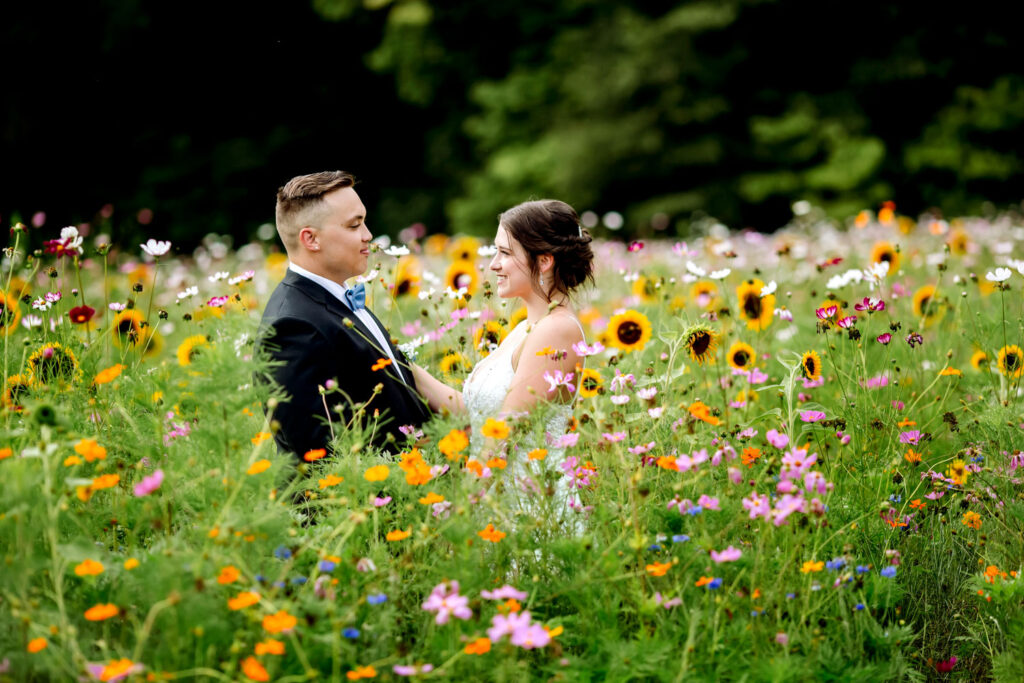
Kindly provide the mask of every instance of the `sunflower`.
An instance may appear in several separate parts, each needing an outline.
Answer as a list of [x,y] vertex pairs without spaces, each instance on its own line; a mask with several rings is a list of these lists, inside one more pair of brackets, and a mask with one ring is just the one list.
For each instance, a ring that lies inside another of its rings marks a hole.
[[648,303],[656,301],[658,296],[658,281],[644,276],[639,276],[632,286],[632,293],[642,301]]
[[18,299],[9,295],[0,289],[0,336],[7,336],[16,330],[21,318],[21,312]]
[[804,353],[801,359],[801,370],[803,377],[813,382],[821,377],[822,363],[819,354],[815,351],[811,350]]
[[187,337],[177,348],[176,355],[180,366],[186,366],[191,364],[196,356],[201,352],[201,347],[209,347],[209,341],[206,335],[195,335]]
[[145,341],[143,331],[143,314],[136,309],[129,309],[118,312],[113,322],[112,335],[114,344],[118,349],[127,347],[133,349]]
[[446,354],[440,361],[439,367],[445,378],[451,381],[462,382],[462,376],[469,372],[471,368],[469,363],[465,357],[460,353],[452,351]]
[[712,329],[703,324],[699,324],[692,327],[684,333],[684,344],[692,360],[700,364],[713,360],[713,357],[717,341],[716,335]]
[[411,255],[400,258],[396,266],[394,278],[394,288],[393,292],[395,297],[409,296],[414,297],[418,294],[422,270],[419,259]]
[[274,252],[267,255],[265,262],[266,269],[270,280],[274,282],[278,282],[284,279],[288,269],[288,261],[287,254],[279,252]]
[[967,232],[961,228],[956,228],[951,234],[947,244],[952,254],[959,256],[965,255],[968,250],[970,242]]
[[999,351],[997,359],[997,367],[1001,373],[1011,379],[1019,379],[1024,373],[1024,352],[1019,345],[1013,345],[1011,346],[1005,346]]
[[32,289],[32,284],[17,276],[10,276],[8,294],[16,299],[19,299],[31,293]]
[[738,370],[748,370],[754,363],[756,359],[756,355],[754,349],[750,345],[743,342],[737,342],[732,344],[727,353],[727,360],[732,367]]
[[474,237],[464,236],[458,238],[451,242],[448,248],[448,257],[454,261],[474,261],[478,254],[478,250],[481,245],[480,240]]
[[467,294],[471,295],[476,292],[478,285],[478,277],[476,269],[472,261],[464,260],[457,260],[452,263],[447,270],[445,277],[445,282],[447,286],[456,291],[461,288],[465,288]]
[[963,486],[966,482],[968,476],[968,472],[965,461],[960,459],[955,459],[947,470],[946,475],[953,481],[954,485]]
[[508,330],[497,321],[488,321],[474,331],[474,347],[482,356],[486,357],[491,351],[495,350],[508,334]]
[[925,326],[929,326],[942,318],[945,313],[945,309],[943,305],[935,299],[936,289],[934,285],[927,285],[918,289],[915,293],[912,300],[913,311],[915,316],[924,320]]
[[443,254],[449,243],[449,238],[446,234],[440,233],[435,233],[427,237],[424,242],[424,250],[427,255],[436,256]]
[[53,342],[45,344],[35,351],[28,359],[29,374],[31,383],[48,384],[55,381],[62,384],[70,384],[82,374],[77,359],[72,351],[58,343]]
[[147,326],[144,340],[140,346],[143,351],[142,358],[147,359],[157,357],[162,353],[165,343],[162,335]]
[[519,323],[527,319],[528,311],[524,305],[513,312],[509,319],[508,326],[510,330],[515,328]]
[[31,378],[20,374],[16,374],[7,378],[4,388],[2,399],[4,406],[15,411],[21,411],[23,407],[20,400],[31,391],[32,385]]
[[580,396],[584,398],[590,398],[599,394],[603,383],[603,379],[600,373],[596,370],[589,368],[584,368],[581,372],[579,390]]
[[983,372],[987,371],[989,358],[987,352],[980,350],[978,350],[971,356],[970,363],[975,370]]
[[690,291],[690,298],[695,301],[698,307],[709,310],[715,307],[717,303],[718,290],[717,285],[713,282],[705,280],[700,280],[692,284]]
[[759,401],[759,393],[751,389],[739,390],[735,400],[738,403],[744,404]]
[[761,297],[760,293],[765,284],[759,279],[751,279],[741,284],[737,289],[737,295],[741,321],[746,319],[748,328],[752,330],[762,330],[771,324],[773,318],[775,299],[773,294]]
[[870,259],[872,263],[889,262],[889,273],[892,274],[898,270],[900,263],[900,253],[890,242],[884,241],[879,241],[874,244],[871,254]]
[[649,320],[644,314],[634,310],[628,310],[610,318],[607,329],[611,345],[624,351],[630,352],[642,350],[651,338],[652,330]]

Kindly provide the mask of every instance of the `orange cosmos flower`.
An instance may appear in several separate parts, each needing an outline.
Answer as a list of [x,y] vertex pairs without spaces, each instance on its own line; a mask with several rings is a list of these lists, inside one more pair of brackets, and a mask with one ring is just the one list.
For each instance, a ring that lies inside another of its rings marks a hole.
[[477,535],[486,540],[493,543],[499,543],[507,534],[495,528],[494,525],[489,523],[483,530],[479,531]]
[[431,505],[437,503],[443,502],[445,499],[445,497],[434,492],[430,492],[426,497],[419,498],[419,503],[425,505]]
[[240,577],[240,573],[238,569],[232,565],[229,565],[222,568],[216,582],[222,585],[226,585],[237,581]]
[[547,449],[540,448],[531,450],[527,455],[528,460],[544,460],[548,453]]
[[98,460],[105,460],[107,453],[106,449],[98,444],[95,440],[89,439],[82,439],[75,444],[74,449],[78,454],[85,458],[86,462],[92,462]]
[[825,565],[824,561],[807,561],[802,564],[801,573],[805,573],[819,572],[823,570]]
[[86,576],[93,576],[101,574],[104,570],[104,566],[100,563],[91,559],[86,559],[75,567],[74,571],[76,575],[81,577]]
[[247,470],[247,474],[252,475],[260,474],[265,471],[271,466],[271,462],[267,459],[260,459],[252,464]]
[[492,418],[488,418],[480,431],[484,437],[497,439],[499,440],[507,438],[510,430],[507,424],[503,421],[496,420]]
[[123,564],[124,569],[130,571],[138,567],[141,563],[135,558],[128,558]]
[[904,455],[904,459],[908,462],[912,464],[916,464],[921,462],[922,458],[922,454],[913,450],[912,448],[908,448],[908,451]]
[[438,443],[438,447],[441,453],[445,455],[447,459],[452,460],[458,459],[462,450],[463,450],[469,445],[469,441],[465,433],[461,430],[453,429],[446,436],[442,437]]
[[659,563],[655,563],[646,565],[646,571],[653,576],[664,576],[672,566],[671,562]]
[[267,632],[274,634],[291,631],[297,626],[297,619],[285,610],[280,610],[272,615],[267,615],[263,618],[262,625]]
[[280,656],[285,654],[285,644],[281,641],[273,639],[268,639],[256,644],[255,649],[255,655],[276,655]]
[[319,449],[313,449],[305,453],[303,457],[306,462],[312,462],[324,458],[326,455],[326,449],[321,448]]
[[464,653],[471,655],[481,655],[485,654],[491,650],[492,644],[489,638],[484,637],[480,637],[466,645],[464,649]]
[[258,434],[251,438],[251,442],[255,445],[258,445],[263,442],[267,440],[272,438],[272,434],[268,432],[259,432]]
[[694,418],[715,426],[720,425],[720,419],[711,414],[711,409],[701,401],[698,400],[689,407],[688,411]]
[[357,680],[365,678],[375,678],[377,673],[373,666],[363,666],[347,672],[346,677],[350,680]]
[[91,486],[92,490],[100,490],[114,487],[119,483],[120,479],[117,473],[102,475],[93,479]]
[[752,468],[755,463],[761,456],[761,450],[754,447],[746,447],[742,454],[742,463]]
[[117,606],[111,603],[105,604],[98,604],[88,609],[84,614],[85,618],[90,621],[102,621],[118,615],[120,610]]
[[390,542],[399,541],[403,540],[407,538],[411,535],[411,528],[406,530],[392,530],[386,534],[386,540]]
[[506,468],[507,462],[504,458],[496,457],[487,460],[486,466],[493,469],[500,469],[502,470]]
[[320,489],[322,490],[332,486],[334,486],[344,481],[344,478],[336,475],[331,474],[324,478],[318,479],[318,484]]
[[241,669],[245,676],[251,680],[261,682],[265,682],[270,680],[269,674],[260,662],[255,658],[250,656],[241,662]]
[[2,460],[13,456],[13,451],[10,447],[0,448],[0,460]]
[[676,462],[676,459],[670,456],[659,456],[656,461],[656,465],[660,468],[668,470],[678,471],[678,466]]
[[909,504],[912,509],[918,509],[922,510],[925,509],[927,504],[921,501],[921,499],[913,499]]
[[377,465],[369,468],[364,472],[364,478],[368,481],[373,482],[386,480],[389,474],[389,468],[385,465]]
[[104,682],[117,680],[123,678],[134,670],[137,665],[129,659],[123,658],[119,660],[112,660],[104,667],[100,673],[99,679]]
[[380,358],[372,365],[371,370],[376,372],[392,364],[391,359],[387,358]]
[[977,512],[969,511],[962,516],[962,524],[974,529],[980,529],[982,525],[981,517]]
[[125,365],[118,363],[99,372],[95,377],[93,383],[96,385],[102,385],[110,382],[117,378],[126,367]]
[[48,642],[45,638],[39,637],[28,642],[27,649],[28,652],[34,654],[39,652],[48,647]]
[[236,596],[228,600],[228,607],[233,611],[238,611],[259,603],[259,594],[255,592],[243,591]]
[[701,587],[708,584],[712,583],[714,581],[714,577],[701,576],[695,583],[695,587]]

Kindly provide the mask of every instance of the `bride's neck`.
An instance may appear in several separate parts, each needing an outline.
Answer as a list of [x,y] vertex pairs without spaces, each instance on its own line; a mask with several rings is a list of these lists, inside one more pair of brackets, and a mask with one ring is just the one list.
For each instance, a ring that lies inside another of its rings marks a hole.
[[539,297],[531,297],[531,299],[525,302],[527,309],[527,321],[529,325],[534,325],[550,313],[555,311],[568,309],[568,302],[564,298],[547,302]]

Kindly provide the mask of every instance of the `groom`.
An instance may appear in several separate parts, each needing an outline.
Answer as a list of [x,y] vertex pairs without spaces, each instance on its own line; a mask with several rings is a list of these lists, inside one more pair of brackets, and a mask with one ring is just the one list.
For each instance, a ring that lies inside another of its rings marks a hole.
[[[405,357],[391,343],[387,331],[364,305],[363,285],[347,288],[346,281],[363,273],[367,267],[371,235],[365,221],[366,211],[354,188],[354,177],[336,170],[295,177],[277,192],[276,227],[289,259],[288,273],[269,298],[260,326],[259,346],[275,364],[268,376],[288,393],[275,407],[271,419],[279,424],[274,436],[280,450],[294,454],[300,461],[307,452],[327,447],[332,435],[345,430],[353,418],[354,407],[367,404],[355,427],[372,427],[371,444],[395,451],[404,438],[398,427],[423,424],[431,414],[417,391]],[[334,381],[339,390],[322,395],[320,389]]]

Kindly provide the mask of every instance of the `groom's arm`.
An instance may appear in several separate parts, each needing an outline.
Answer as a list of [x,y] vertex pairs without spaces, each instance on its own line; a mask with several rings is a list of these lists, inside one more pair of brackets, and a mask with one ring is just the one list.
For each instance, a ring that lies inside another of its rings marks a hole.
[[275,365],[269,372],[270,378],[286,392],[287,396],[280,401],[270,418],[281,426],[275,433],[275,439],[282,450],[292,452],[299,459],[309,450],[326,447],[331,439],[330,429],[325,422],[329,418],[319,388],[337,374],[331,360],[335,356],[329,351],[327,339],[310,322],[294,318],[280,318],[272,323],[261,344]]
[[408,366],[413,375],[417,390],[427,401],[430,408],[436,412],[447,411],[454,414],[460,414],[466,412],[461,391],[451,387],[438,380],[417,364],[410,362]]

